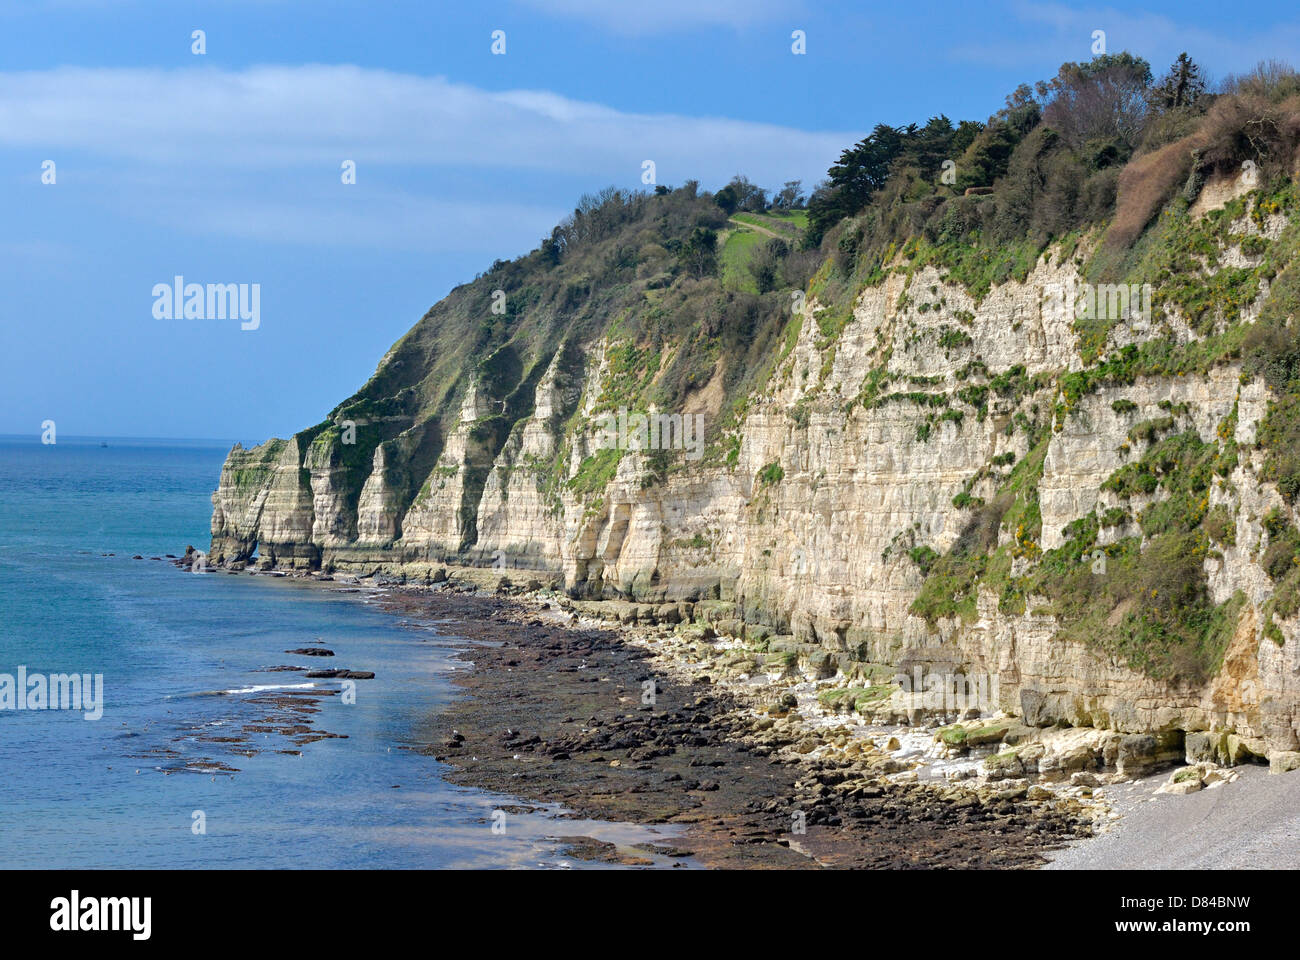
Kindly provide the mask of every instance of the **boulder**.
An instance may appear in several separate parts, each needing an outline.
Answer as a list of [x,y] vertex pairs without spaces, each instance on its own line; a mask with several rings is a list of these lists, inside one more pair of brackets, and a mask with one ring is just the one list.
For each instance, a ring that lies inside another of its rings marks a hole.
[[1157,761],[1157,742],[1155,737],[1148,735],[1130,735],[1123,738],[1120,744],[1117,756],[1118,772],[1127,777],[1136,777],[1144,775],[1155,768]]
[[1270,774],[1279,774],[1300,769],[1300,751],[1276,751],[1269,755],[1269,768]]
[[807,655],[806,662],[806,672],[818,679],[833,677],[838,669],[832,653],[822,650],[818,650]]
[[1037,730],[1013,719],[1009,724],[1001,741],[1009,745],[1017,745],[1033,739],[1037,734]]
[[1027,774],[1033,774],[1039,772],[1039,763],[1046,753],[1046,747],[1041,743],[1034,742],[1026,745],[1018,750],[1018,756],[1021,764]]
[[992,795],[992,799],[1001,801],[1021,799],[1027,797],[1030,785],[1026,779],[1015,779],[999,785]]
[[1094,752],[1087,744],[1076,744],[1057,754],[1045,755],[1040,759],[1038,767],[1040,775],[1052,782],[1062,781],[1081,771],[1095,767],[1097,760]]
[[1011,725],[1006,723],[998,723],[970,729],[964,738],[965,746],[971,747],[1001,742],[1006,734],[1010,729]]
[[1252,762],[1257,759],[1263,759],[1267,754],[1267,747],[1264,742],[1256,738],[1243,737],[1236,734],[1228,734],[1226,738],[1226,762],[1231,765]]
[[1214,733],[1202,731],[1195,731],[1186,733],[1184,745],[1185,749],[1185,761],[1189,764],[1201,762],[1210,762],[1217,763],[1225,761],[1228,757],[1227,742],[1227,734],[1222,732]]
[[986,758],[983,763],[985,775],[991,780],[1003,780],[1023,777],[1025,771],[1017,753],[1013,751],[1008,753],[995,755]]
[[1213,764],[1199,763],[1174,771],[1166,783],[1155,791],[1159,794],[1185,795],[1204,788],[1207,775],[1217,769]]
[[724,636],[735,638],[740,638],[743,636],[744,624],[742,620],[736,619],[725,619],[717,621],[716,626],[718,633]]
[[656,608],[655,616],[658,622],[668,624],[676,624],[682,621],[682,615],[679,606],[674,604],[662,604]]

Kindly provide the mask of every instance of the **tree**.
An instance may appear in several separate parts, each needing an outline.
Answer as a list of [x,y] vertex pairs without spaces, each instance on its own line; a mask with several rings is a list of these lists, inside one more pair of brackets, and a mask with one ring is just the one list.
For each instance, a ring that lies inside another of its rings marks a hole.
[[1069,146],[1078,152],[1091,143],[1095,146],[1114,142],[1120,147],[1118,160],[1126,159],[1137,145],[1147,116],[1148,90],[1152,79],[1148,61],[1125,52],[1115,55],[1101,55],[1088,62],[1062,64],[1056,77],[1044,86],[1049,100],[1043,112],[1043,122],[1060,134]]
[[954,156],[962,154],[985,128],[985,124],[978,121],[962,120],[952,136],[949,145],[949,149]]
[[817,244],[826,231],[840,221],[865,207],[875,193],[884,186],[892,163],[899,155],[905,137],[916,132],[916,124],[901,129],[882,123],[876,125],[871,134],[852,147],[845,149],[836,163],[828,171],[829,181],[817,190],[809,202],[809,243]]
[[1006,174],[1011,157],[1015,149],[1038,124],[1041,116],[1041,106],[1032,96],[1029,86],[1023,84],[1019,91],[1025,97],[1008,97],[1008,106],[990,119],[988,126],[983,126],[972,139],[959,162],[957,187],[960,191],[970,187],[989,187]]
[[751,182],[742,175],[736,175],[729,183],[715,194],[715,202],[729,215],[738,209],[753,212],[763,212],[767,206],[767,192]]
[[[937,177],[945,160],[954,159],[952,153],[961,151],[954,148],[954,128],[950,120],[944,114],[929,119],[924,127],[909,127],[899,151],[898,164],[915,167],[923,180],[932,181]],[[973,137],[973,132],[959,148],[963,150]]]
[[1168,72],[1151,90],[1150,101],[1155,108],[1162,110],[1168,110],[1191,105],[1203,95],[1206,86],[1201,67],[1193,61],[1186,52],[1181,52]]
[[678,254],[681,263],[689,275],[697,279],[714,273],[716,266],[716,246],[717,236],[714,230],[702,227],[696,227],[681,247]]
[[916,124],[897,128],[882,123],[877,125],[869,136],[854,146],[843,151],[839,161],[828,170],[831,189],[837,191],[849,215],[866,205],[872,194],[884,186],[892,163],[901,152],[905,138],[915,133]]
[[786,181],[782,188],[773,199],[772,206],[779,209],[798,209],[802,205],[803,199],[801,180]]
[[766,293],[775,288],[781,261],[789,254],[789,246],[783,239],[771,238],[751,255],[748,268],[754,280],[759,294]]
[[714,195],[714,201],[729,217],[737,209],[739,202],[734,189],[730,183],[717,191]]
[[809,241],[814,244],[837,222],[862,210],[883,187],[893,171],[908,168],[918,180],[932,185],[936,183],[945,161],[957,159],[983,130],[983,124],[964,120],[956,129],[947,116],[939,115],[929,119],[924,127],[912,124],[900,128],[879,123],[867,138],[842,153],[838,162],[829,169],[829,181],[815,191],[809,202]]
[[540,246],[540,254],[543,261],[550,266],[555,266],[560,263],[565,249],[566,238],[562,229],[557,226],[553,231],[551,236],[543,239]]

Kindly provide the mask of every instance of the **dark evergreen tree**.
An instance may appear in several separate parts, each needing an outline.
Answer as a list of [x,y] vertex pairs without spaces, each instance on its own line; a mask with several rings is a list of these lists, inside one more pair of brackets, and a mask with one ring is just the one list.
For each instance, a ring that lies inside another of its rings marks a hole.
[[1153,106],[1161,110],[1167,110],[1191,105],[1205,93],[1205,80],[1200,66],[1193,61],[1186,52],[1181,52],[1168,72],[1152,89],[1150,99]]

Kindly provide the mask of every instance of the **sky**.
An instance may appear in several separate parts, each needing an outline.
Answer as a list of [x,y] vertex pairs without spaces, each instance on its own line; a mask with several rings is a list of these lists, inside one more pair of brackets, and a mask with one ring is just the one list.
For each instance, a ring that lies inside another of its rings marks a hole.
[[[1157,75],[1185,49],[1215,77],[1246,70],[1263,57],[1289,58],[1300,40],[1300,8],[1293,3],[1152,2],[1117,6],[1023,2],[897,4],[763,0],[517,0],[469,3],[332,0],[0,0],[0,434],[40,435],[47,419],[65,436],[213,438],[247,445],[313,425],[365,382],[386,350],[442,296],[492,264],[530,251],[585,193],[610,185],[643,190],[643,163],[652,160],[659,185],[694,179],[714,190],[738,172],[769,188],[797,178],[811,188],[843,149],[879,124],[987,118],[1019,83],[1051,77],[1063,61],[1089,59],[1099,29],[1110,53],[1127,49],[1150,60]],[[178,276],[188,283],[257,284],[261,302],[256,330],[235,320],[157,316],[155,287]],[[805,53],[794,53],[793,32],[802,31]]]

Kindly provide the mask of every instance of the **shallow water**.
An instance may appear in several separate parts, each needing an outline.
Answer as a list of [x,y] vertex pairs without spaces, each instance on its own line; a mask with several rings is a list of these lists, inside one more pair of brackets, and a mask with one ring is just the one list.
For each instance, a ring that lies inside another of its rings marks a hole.
[[[0,438],[0,672],[103,674],[103,718],[86,721],[81,711],[0,709],[0,864],[13,867],[579,867],[548,836],[583,834],[627,845],[674,836],[674,830],[557,819],[550,813],[506,814],[503,833],[492,831],[493,812],[519,801],[445,783],[442,765],[402,747],[422,740],[433,714],[457,694],[448,674],[466,666],[451,659],[465,642],[442,636],[430,625],[400,621],[354,594],[267,576],[186,573],[152,557],[207,545],[212,490],[227,448],[199,442],[60,439],[56,446],[25,438]],[[313,731],[344,735],[301,745],[279,731],[246,731],[247,725],[275,728],[299,716],[279,704],[309,694],[319,712],[305,714]],[[376,679],[355,681],[355,703],[345,702],[339,680],[308,680],[299,672],[263,672],[266,667],[285,664],[375,671]],[[332,658],[289,655],[284,651],[323,644],[336,653]]]

